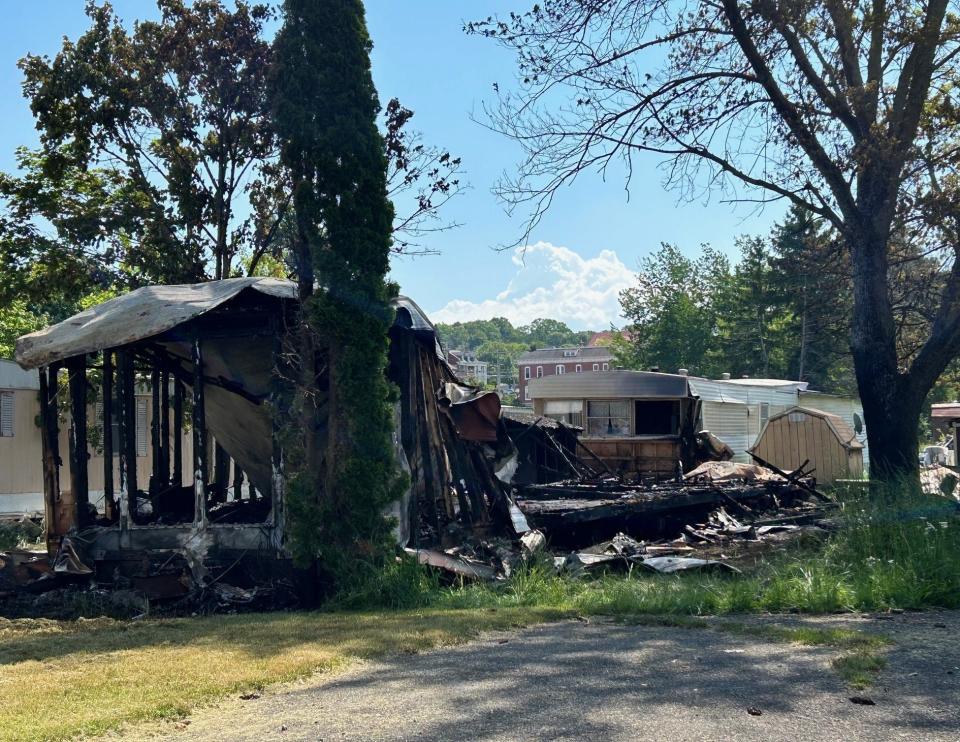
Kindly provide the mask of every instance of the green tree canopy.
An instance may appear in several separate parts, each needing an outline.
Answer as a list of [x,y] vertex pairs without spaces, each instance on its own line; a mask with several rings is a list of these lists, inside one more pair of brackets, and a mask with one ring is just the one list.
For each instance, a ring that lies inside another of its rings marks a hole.
[[659,250],[640,262],[636,286],[624,290],[620,294],[622,313],[629,321],[630,342],[615,344],[618,364],[636,368],[658,367],[665,372],[675,372],[681,367],[703,376],[715,373],[710,352],[718,330],[718,304],[725,284],[729,279],[730,266],[727,258],[708,246],[703,246],[701,255],[695,259],[685,256],[677,246],[664,243]]

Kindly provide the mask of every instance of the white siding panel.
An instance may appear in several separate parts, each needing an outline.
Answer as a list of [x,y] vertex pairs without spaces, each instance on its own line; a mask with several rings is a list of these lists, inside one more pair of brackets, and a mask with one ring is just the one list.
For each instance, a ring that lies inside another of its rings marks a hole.
[[750,434],[750,420],[747,406],[743,404],[705,401],[702,405],[702,429],[707,430],[732,448],[735,454],[733,461],[746,462],[751,460],[745,450],[752,445],[756,436]]
[[22,369],[19,365],[12,361],[5,359],[0,359],[0,388],[9,389],[16,389],[39,390],[39,376],[36,370],[27,371]]

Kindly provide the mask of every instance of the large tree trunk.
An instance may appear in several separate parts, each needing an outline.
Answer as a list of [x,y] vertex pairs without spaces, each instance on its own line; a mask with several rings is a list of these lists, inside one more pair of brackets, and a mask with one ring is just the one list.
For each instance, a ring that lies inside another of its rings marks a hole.
[[851,337],[851,346],[860,397],[863,407],[869,446],[871,478],[887,482],[918,475],[918,422],[923,400],[930,388],[919,388],[922,384],[901,371],[898,364],[895,329],[888,285],[888,264],[886,235],[874,232],[848,237],[853,269],[854,309]]

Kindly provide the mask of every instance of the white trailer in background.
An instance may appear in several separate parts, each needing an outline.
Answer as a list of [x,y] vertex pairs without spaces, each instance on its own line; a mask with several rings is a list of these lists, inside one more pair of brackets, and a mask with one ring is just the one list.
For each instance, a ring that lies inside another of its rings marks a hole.
[[690,386],[702,401],[701,420],[704,428],[715,434],[735,450],[735,461],[747,462],[751,460],[746,451],[754,445],[762,428],[771,417],[794,407],[806,407],[838,416],[854,431],[857,439],[862,445],[864,469],[869,467],[869,452],[861,402],[857,398],[809,389],[808,382],[773,379],[729,379],[711,380],[690,378]]
[[690,378],[690,385],[693,392],[700,397],[702,406],[701,417],[702,429],[708,430],[729,445],[735,451],[734,462],[752,462],[747,450],[753,446],[761,430],[769,418],[799,404],[798,391],[807,386],[807,382],[801,382],[773,379],[729,379],[713,380]]
[[[734,461],[748,463],[752,461],[747,451],[754,446],[763,427],[771,417],[796,407],[807,407],[838,416],[854,431],[863,448],[864,465],[869,461],[861,407],[858,399],[810,390],[807,382],[777,379],[707,379],[678,374],[615,370],[580,374],[569,374],[547,379],[533,379],[529,387],[536,412],[585,428],[584,438],[589,441],[596,435],[604,438],[603,443],[641,437],[647,432],[636,428],[634,404],[661,396],[661,386],[686,383],[690,396],[699,399],[698,430],[707,430],[728,445],[734,452]],[[614,403],[623,407],[623,430],[596,431],[591,429],[588,418],[591,403],[595,405]]]

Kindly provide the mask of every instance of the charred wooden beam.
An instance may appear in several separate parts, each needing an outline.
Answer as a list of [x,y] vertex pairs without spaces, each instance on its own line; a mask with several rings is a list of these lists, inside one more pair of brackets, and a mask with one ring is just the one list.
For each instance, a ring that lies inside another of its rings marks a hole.
[[87,442],[87,401],[86,356],[81,355],[68,359],[67,364],[69,376],[69,389],[71,408],[71,441],[72,445],[70,475],[74,515],[78,522],[89,501],[88,461],[89,457]]
[[134,358],[129,350],[117,350],[117,380],[118,392],[117,397],[120,426],[119,431],[120,511],[121,528],[125,527],[136,512],[137,480],[136,451],[136,426]]
[[59,455],[58,450],[59,432],[57,402],[57,365],[39,369],[40,394],[41,436],[43,463],[44,504],[47,550],[52,555],[59,547],[59,537],[63,532],[60,527],[58,509],[60,496],[59,487]]
[[170,481],[170,424],[169,371],[165,365],[160,374],[161,396],[160,407],[161,405],[160,435],[161,439],[159,471],[160,480],[164,486],[169,485]]
[[230,458],[228,453],[222,446],[219,441],[215,439],[214,446],[214,471],[212,491],[210,495],[211,502],[226,502],[229,481],[230,463]]
[[173,418],[173,451],[171,480],[176,487],[182,487],[183,467],[183,456],[182,447],[184,420],[183,402],[184,398],[184,387],[180,380],[175,378],[174,383]]
[[114,447],[112,421],[114,412],[114,378],[113,353],[108,349],[103,352],[102,410],[102,435],[105,517],[112,522],[117,518],[116,506],[114,498],[113,458]]
[[151,437],[151,450],[152,458],[150,490],[152,494],[161,488],[160,474],[161,454],[161,438],[160,425],[161,409],[160,370],[155,365],[150,372],[151,388],[152,416],[150,429]]
[[206,522],[206,495],[207,463],[204,386],[202,346],[200,338],[195,336],[192,343],[192,358],[194,370],[193,387],[192,391],[193,395],[192,425],[193,429],[193,475],[195,502],[195,522],[202,525]]

